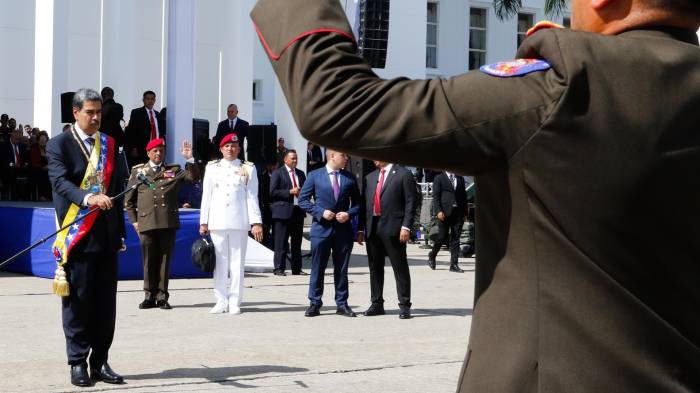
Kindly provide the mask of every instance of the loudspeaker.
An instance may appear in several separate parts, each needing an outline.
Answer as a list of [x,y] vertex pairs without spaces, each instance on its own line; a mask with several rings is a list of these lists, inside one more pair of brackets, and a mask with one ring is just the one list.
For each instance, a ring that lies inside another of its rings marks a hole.
[[72,102],[75,92],[65,92],[60,94],[61,110],[61,123],[72,123],[75,121],[74,117],[72,113]]
[[[273,163],[276,162],[276,155],[277,125],[251,125],[248,130],[247,144],[247,160],[253,162],[257,168],[263,168],[269,163]],[[257,170],[261,173],[262,169]]]
[[364,177],[375,169],[373,161],[365,159],[361,157],[357,156],[350,156],[346,168],[346,170],[350,171],[355,177],[361,194],[363,194],[364,182]]
[[200,164],[208,162],[211,159],[212,147],[209,137],[209,120],[194,118],[192,126],[193,155],[196,162]]
[[359,6],[358,47],[359,55],[366,59],[372,68],[385,68],[387,52],[389,25],[389,18],[390,0],[361,0]]

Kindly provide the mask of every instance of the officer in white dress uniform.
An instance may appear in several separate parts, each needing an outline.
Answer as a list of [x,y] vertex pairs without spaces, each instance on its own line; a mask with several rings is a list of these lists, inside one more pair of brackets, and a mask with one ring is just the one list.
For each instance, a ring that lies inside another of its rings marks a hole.
[[258,180],[254,164],[237,159],[240,149],[237,136],[233,132],[220,140],[220,150],[224,158],[208,162],[203,182],[203,191],[200,215],[200,235],[209,232],[215,248],[216,262],[214,273],[214,291],[217,302],[210,313],[224,313],[239,314],[243,290],[244,262],[248,234],[249,230],[259,243],[262,239],[262,221],[258,201]]

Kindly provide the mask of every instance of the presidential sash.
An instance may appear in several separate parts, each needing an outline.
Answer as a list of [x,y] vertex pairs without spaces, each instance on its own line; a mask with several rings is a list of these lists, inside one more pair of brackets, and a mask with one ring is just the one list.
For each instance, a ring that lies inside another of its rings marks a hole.
[[[69,296],[69,286],[63,266],[67,263],[71,249],[76,244],[89,232],[97,217],[99,210],[87,216],[91,208],[72,203],[59,229],[81,217],[86,216],[83,220],[66,228],[58,234],[52,248],[54,257],[57,263],[57,267],[53,284],[54,293],[60,296]],[[73,129],[74,137],[88,160],[87,167],[80,188],[94,194],[105,193],[109,186],[110,179],[114,168],[113,160],[115,148],[115,141],[99,131],[95,135],[95,144],[89,156],[83,144]]]

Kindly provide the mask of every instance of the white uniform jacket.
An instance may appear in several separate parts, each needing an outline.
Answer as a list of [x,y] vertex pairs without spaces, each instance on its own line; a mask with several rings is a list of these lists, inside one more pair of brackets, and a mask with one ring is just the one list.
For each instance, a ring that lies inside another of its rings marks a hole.
[[203,182],[203,189],[200,214],[200,224],[207,224],[209,230],[242,230],[249,231],[252,224],[262,223],[261,215],[258,203],[258,180],[255,166],[250,163],[242,164],[238,158],[232,161],[222,159],[208,162]]

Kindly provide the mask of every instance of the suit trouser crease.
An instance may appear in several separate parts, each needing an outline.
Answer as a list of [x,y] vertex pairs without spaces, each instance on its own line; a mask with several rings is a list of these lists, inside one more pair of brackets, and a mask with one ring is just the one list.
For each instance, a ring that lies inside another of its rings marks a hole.
[[399,307],[411,308],[410,296],[411,288],[410,272],[407,260],[406,247],[405,243],[400,243],[398,235],[394,236],[387,236],[381,235],[376,232],[376,221],[378,220],[373,219],[373,229],[367,239],[366,246],[370,273],[371,303],[378,304],[384,303],[383,295],[384,277],[385,260],[388,255],[393,270],[396,283],[397,296],[399,301]]
[[[274,270],[284,272],[286,268],[286,253],[289,248],[291,251],[291,270],[295,273],[300,272],[302,264],[301,257],[301,247],[303,232],[303,220],[304,216],[295,211],[290,219],[274,219]],[[288,244],[291,239],[291,245]]]
[[242,300],[244,285],[244,260],[247,244],[248,232],[244,230],[211,230],[210,235],[215,248],[215,253],[216,263],[214,273],[214,293],[217,301],[231,306],[240,307]]
[[72,365],[80,364],[89,360],[91,368],[98,368],[108,360],[108,352],[114,338],[118,263],[116,252],[92,253],[76,253],[72,253],[66,268],[70,285],[70,296],[62,298],[62,314],[63,326],[66,342],[68,363]]
[[172,228],[165,229],[157,229],[141,232],[139,233],[143,258],[144,270],[144,288],[145,298],[151,300],[166,301],[170,298],[168,290],[171,259],[175,244],[176,229]]
[[432,249],[433,255],[437,256],[441,246],[448,243],[450,252],[450,262],[455,265],[458,261],[459,255],[459,245],[463,222],[462,217],[458,214],[453,214],[446,217],[444,221],[437,221],[438,227],[438,238],[435,242]]
[[322,298],[324,286],[324,277],[329,258],[332,254],[334,269],[335,303],[339,307],[347,305],[347,300],[349,296],[348,281],[348,270],[349,260],[353,245],[352,239],[339,239],[338,234],[334,232],[328,237],[311,237],[312,257],[312,267],[310,277],[309,293],[308,296],[311,304],[322,305]]

